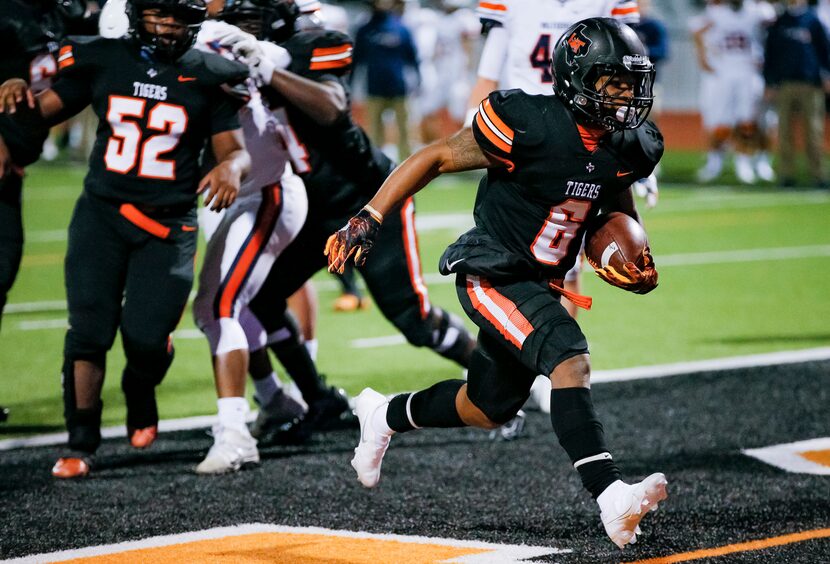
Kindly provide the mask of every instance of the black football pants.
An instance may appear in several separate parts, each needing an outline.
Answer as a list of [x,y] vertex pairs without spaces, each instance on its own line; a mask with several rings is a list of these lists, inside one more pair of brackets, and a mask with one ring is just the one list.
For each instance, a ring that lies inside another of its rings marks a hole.
[[22,208],[21,201],[22,177],[12,172],[0,180],[0,321],[7,297],[17,275],[22,257],[23,242]]
[[[447,316],[440,308],[430,306],[426,287],[420,277],[420,258],[412,255],[417,252],[414,225],[407,229],[405,208],[388,214],[383,223],[376,243],[365,265],[358,269],[381,313],[415,346],[438,347],[434,336]],[[327,258],[322,254],[327,238],[346,223],[348,216],[321,217],[318,210],[312,209],[303,228],[297,237],[278,258],[262,289],[249,307],[270,334],[280,329],[286,305],[284,301],[306,282],[314,273],[327,266]],[[455,360],[467,362],[460,352],[457,359],[450,356],[458,351],[438,352]],[[467,337],[465,330],[462,339]]]
[[[145,427],[157,423],[154,402],[151,413],[131,413],[130,396],[153,390],[162,380],[174,356],[169,336],[179,322],[188,299],[194,276],[194,259],[197,242],[195,213],[163,219],[138,216],[146,225],[140,227],[123,216],[117,206],[84,193],[77,203],[69,229],[69,240],[65,266],[65,276],[70,327],[66,335],[64,354],[64,385],[65,415],[70,436],[70,448],[93,453],[100,441],[100,405],[95,416],[76,417],[73,362],[84,359],[104,369],[106,353],[113,345],[116,331],[120,328],[127,363],[122,378],[128,408],[127,425],[135,427]],[[147,227],[169,227],[170,231],[165,239],[147,232]]]

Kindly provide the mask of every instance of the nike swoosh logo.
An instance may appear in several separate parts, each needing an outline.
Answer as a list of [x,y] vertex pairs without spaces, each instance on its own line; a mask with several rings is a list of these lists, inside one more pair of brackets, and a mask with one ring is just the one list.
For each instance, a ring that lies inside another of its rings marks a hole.
[[461,262],[465,260],[464,258],[451,262],[447,261],[445,262],[445,266],[446,270],[451,271],[454,266]]
[[617,177],[623,177],[629,175],[633,173],[633,171],[629,171],[625,172],[621,171],[618,170],[616,174]]
[[178,77],[178,81],[181,82],[188,82],[195,81],[198,79],[194,77],[187,77],[180,75]]

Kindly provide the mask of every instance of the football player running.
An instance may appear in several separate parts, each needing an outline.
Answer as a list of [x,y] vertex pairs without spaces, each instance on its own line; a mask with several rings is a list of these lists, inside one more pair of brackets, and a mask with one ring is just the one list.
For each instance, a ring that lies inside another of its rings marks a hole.
[[[443,173],[487,168],[479,187],[474,210],[475,226],[447,249],[441,260],[443,274],[456,274],[457,293],[466,312],[479,328],[478,343],[466,380],[446,380],[422,391],[397,395],[390,400],[368,387],[357,397],[356,410],[362,430],[352,463],[361,484],[372,488],[379,482],[382,459],[393,434],[425,427],[496,427],[511,419],[527,399],[532,382],[539,373],[551,375],[551,425],[587,489],[597,501],[606,533],[620,549],[636,541],[640,519],[666,497],[666,479],[658,472],[633,485],[625,484],[605,442],[603,428],[591,401],[588,344],[575,319],[561,306],[557,284],[576,260],[586,223],[603,211],[618,210],[638,219],[628,176],[648,177],[662,155],[662,137],[654,125],[645,121],[651,107],[654,70],[635,31],[611,18],[590,18],[572,25],[555,43],[551,73],[556,96],[532,96],[518,90],[492,92],[480,105],[472,126],[419,151],[395,170],[372,200],[326,243],[331,270],[337,270],[352,258],[358,264],[365,262],[390,211]],[[633,268],[628,279],[603,271],[608,281],[635,293],[647,293],[657,286],[657,273],[646,249],[644,270]]]
[[[284,57],[274,57],[253,48],[247,54],[253,73],[271,85],[272,94],[285,101],[285,112],[297,141],[289,146],[296,170],[303,178],[309,194],[309,216],[299,235],[278,258],[261,291],[251,303],[251,310],[265,326],[268,344],[296,381],[309,408],[307,422],[316,428],[324,415],[347,407],[319,384],[319,377],[300,342],[299,333],[287,317],[285,301],[315,273],[326,265],[326,258],[312,249],[322,249],[329,234],[360,209],[377,190],[395,165],[369,141],[365,133],[351,118],[346,76],[351,69],[351,40],[342,33],[321,28],[298,13],[294,25],[280,25],[271,32],[274,11],[297,9],[292,1],[236,0],[227,3],[221,18],[280,44],[290,61],[286,66]],[[375,250],[374,261],[359,270],[380,311],[416,346],[427,347],[466,368],[475,342],[460,320],[431,302],[422,274],[414,221],[414,204],[410,198],[384,224],[384,237]],[[257,365],[268,356],[263,350],[258,355]],[[272,378],[268,369],[256,375]]]
[[[126,361],[121,383],[126,398],[128,439],[134,448],[146,448],[156,439],[158,418],[154,391],[170,367],[174,352],[170,335],[181,317],[191,288],[197,239],[196,195],[206,192],[205,203],[214,212],[231,206],[250,163],[237,116],[239,103],[221,88],[247,78],[247,67],[191,48],[206,11],[204,0],[130,0],[130,34],[120,39],[67,40],[59,49],[58,74],[53,86],[30,99],[40,129],[75,114],[91,103],[100,121],[82,194],[77,203],[70,226],[65,269],[69,325],[64,347],[63,388],[70,451],[58,460],[51,472],[60,479],[88,475],[101,438],[102,389],[108,352],[120,328]],[[0,96],[6,111],[14,111],[28,95],[27,85],[20,80],[6,82],[0,89]],[[216,163],[205,175],[200,174],[199,156],[208,141]]]
[[[521,3],[514,0],[498,0],[494,3],[482,0],[477,10],[486,39],[479,63],[477,80],[467,104],[471,109],[465,123],[469,124],[480,102],[493,90],[518,88],[529,94],[551,95],[553,81],[550,64],[553,43],[561,33],[575,22],[590,17],[612,17],[623,23],[635,23],[639,21],[639,8],[636,0],[563,0],[556,2],[533,0],[529,3]],[[528,408],[538,406],[543,412],[549,412],[549,397],[550,387],[545,374],[539,376],[534,386]],[[583,261],[581,257],[564,277],[563,288],[566,296],[573,296],[578,302],[582,287],[580,278]],[[653,173],[639,184],[650,195],[648,201],[657,203],[657,181]],[[563,304],[569,314],[576,317],[579,309],[575,301],[569,298]]]

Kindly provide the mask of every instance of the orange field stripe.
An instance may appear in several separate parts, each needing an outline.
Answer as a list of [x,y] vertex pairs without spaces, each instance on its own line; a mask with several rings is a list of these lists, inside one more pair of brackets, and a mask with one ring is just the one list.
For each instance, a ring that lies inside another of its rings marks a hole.
[[763,539],[708,549],[699,550],[690,552],[632,562],[627,564],[669,564],[722,556],[735,553],[759,550],[805,541],[830,537],[830,528],[825,528]]

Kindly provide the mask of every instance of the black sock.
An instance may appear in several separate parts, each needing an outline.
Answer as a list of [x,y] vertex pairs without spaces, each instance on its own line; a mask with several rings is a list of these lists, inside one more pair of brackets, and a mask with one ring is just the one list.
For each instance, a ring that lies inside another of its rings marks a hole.
[[317,371],[315,364],[302,341],[296,322],[287,313],[284,318],[284,327],[287,331],[286,338],[272,343],[268,345],[285,369],[289,376],[297,385],[306,403],[310,404],[324,395],[326,389]]
[[596,414],[592,402],[589,388],[565,388],[551,390],[551,421],[560,443],[567,453],[580,475],[584,486],[595,499],[609,485],[620,478],[620,473],[605,445],[603,427]]
[[458,317],[437,307],[433,307],[430,313],[435,330],[433,331],[434,341],[431,348],[444,357],[455,362],[464,368],[468,368],[473,351],[476,345],[475,340]]
[[[462,380],[446,380],[438,383],[427,389],[411,394],[401,394],[394,397],[390,402],[387,413],[387,422],[391,429],[397,432],[404,432],[423,427],[442,428],[453,428],[466,426],[458,415],[455,402],[458,391],[466,382]],[[407,403],[409,403],[409,417],[407,413]]]

